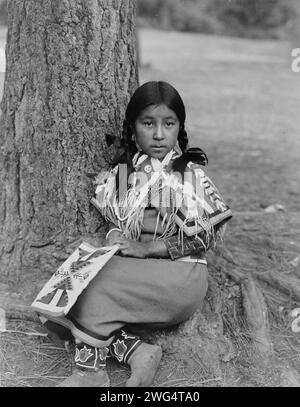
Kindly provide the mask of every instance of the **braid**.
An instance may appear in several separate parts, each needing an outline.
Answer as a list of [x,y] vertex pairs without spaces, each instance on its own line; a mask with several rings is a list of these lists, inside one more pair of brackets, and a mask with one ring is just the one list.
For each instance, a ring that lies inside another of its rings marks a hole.
[[180,130],[178,136],[178,143],[180,148],[183,154],[184,153],[185,153],[187,149],[188,143],[188,138],[187,133],[183,125]]
[[117,153],[113,161],[114,166],[115,165],[119,163],[126,163],[131,171],[132,169],[132,159],[133,155],[137,152],[137,148],[134,140],[132,136],[133,134],[132,129],[130,125],[126,119],[125,119],[123,123],[123,127],[122,132],[121,139],[119,144]]
[[[127,171],[128,169],[127,178],[134,170],[132,160],[133,155],[137,152],[137,148],[134,140],[132,136],[133,134],[132,129],[130,125],[126,119],[125,119],[123,123],[123,127],[122,131],[121,140],[119,138],[119,143],[115,157],[112,163],[114,166],[118,164],[127,164]],[[116,190],[119,191],[119,172],[120,168],[118,168],[116,179]]]
[[199,148],[188,148],[188,138],[187,133],[183,124],[178,135],[178,143],[180,148],[182,152],[181,156],[174,160],[172,167],[173,170],[180,172],[182,176],[185,170],[186,166],[189,161],[192,161],[198,164],[203,165],[207,165],[208,161],[207,157],[203,150]]
[[130,166],[128,167],[132,168],[132,159],[133,155],[137,152],[137,148],[135,142],[133,138],[133,133],[132,128],[126,119],[125,119],[123,123],[123,129],[122,133],[121,144],[124,149],[124,153],[126,156],[126,163]]

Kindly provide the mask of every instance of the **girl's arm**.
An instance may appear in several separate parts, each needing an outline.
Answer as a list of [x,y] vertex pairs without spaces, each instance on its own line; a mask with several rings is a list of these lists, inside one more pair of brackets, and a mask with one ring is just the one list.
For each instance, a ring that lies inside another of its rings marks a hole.
[[152,241],[135,241],[128,239],[123,236],[121,231],[112,223],[110,223],[108,232],[106,236],[106,245],[111,246],[116,244],[120,244],[120,253],[125,256],[128,256],[140,258],[145,258],[149,257],[154,258],[170,258],[166,245],[163,240]]
[[170,258],[169,253],[165,244],[164,241],[160,240],[155,240],[157,241],[152,241],[147,243],[143,243],[147,246],[148,252],[148,256],[146,257],[161,258]]
[[114,244],[120,244],[120,253],[125,256],[129,256],[139,258],[169,258],[169,254],[165,244],[163,241],[159,240],[147,242],[134,241],[123,237],[118,238],[114,239]]

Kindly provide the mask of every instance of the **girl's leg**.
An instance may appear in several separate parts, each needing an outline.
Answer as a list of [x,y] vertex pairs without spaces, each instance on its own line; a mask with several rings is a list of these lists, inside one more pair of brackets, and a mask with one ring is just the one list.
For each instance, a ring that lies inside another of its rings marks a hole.
[[108,375],[106,371],[106,360],[110,351],[107,347],[99,348],[94,347],[75,339],[75,368],[73,374],[57,386],[60,387],[108,387],[110,383]]
[[[73,374],[59,385],[59,387],[104,387],[109,385],[109,379],[105,370],[107,357],[111,357],[123,364],[131,369],[131,376],[125,385],[131,387],[148,386],[152,383],[159,365],[162,355],[162,351],[160,346],[148,344],[142,341],[140,337],[122,328],[114,333],[113,340],[109,346],[98,348],[84,343],[80,340],[75,338],[75,363],[76,367]],[[60,343],[73,342],[74,337],[69,330],[51,321],[45,319],[44,324],[53,339],[52,333],[55,332],[55,338],[59,338]]]
[[162,350],[160,346],[145,343],[137,336],[122,329],[115,334],[114,339],[109,348],[111,356],[123,364],[130,367],[131,371],[131,375],[129,379],[126,383],[126,387],[131,387],[148,386],[152,384],[162,356]]
[[148,344],[143,342],[139,348],[137,348],[130,358],[128,362],[131,369],[131,375],[129,379],[126,383],[126,387],[150,386],[155,378],[155,375],[159,366],[162,355],[162,350],[160,346],[156,345]]

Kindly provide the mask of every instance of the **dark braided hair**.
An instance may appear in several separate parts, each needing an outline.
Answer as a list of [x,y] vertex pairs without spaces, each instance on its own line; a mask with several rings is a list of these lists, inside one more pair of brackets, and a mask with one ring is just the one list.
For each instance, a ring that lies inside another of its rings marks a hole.
[[127,163],[129,172],[133,171],[132,162],[133,155],[138,151],[133,136],[135,123],[137,118],[144,109],[152,105],[164,104],[169,108],[175,112],[179,120],[180,126],[178,137],[178,143],[182,152],[181,156],[174,160],[172,168],[176,171],[183,173],[188,162],[191,161],[203,165],[207,164],[207,155],[199,148],[188,148],[188,137],[185,128],[185,120],[186,118],[185,107],[180,95],[174,87],[168,83],[163,81],[150,81],[139,87],[134,93],[129,102],[126,110],[119,152],[118,152],[113,164],[122,163]]
[[181,126],[179,131],[178,138],[178,143],[180,148],[183,153],[186,152],[188,145],[188,138],[187,133],[184,126],[185,125]]
[[185,170],[187,163],[191,161],[204,166],[208,163],[208,159],[204,151],[200,148],[196,147],[192,148],[188,148],[188,138],[187,133],[183,125],[180,129],[178,136],[178,143],[180,148],[182,152],[181,156],[174,160],[172,167],[173,170],[180,172],[182,176]]
[[137,151],[137,147],[133,137],[133,129],[129,122],[125,119],[123,123],[123,126],[121,142],[121,146],[123,150],[123,153],[120,158],[119,163],[124,163],[128,164],[130,169],[132,169],[132,158]]

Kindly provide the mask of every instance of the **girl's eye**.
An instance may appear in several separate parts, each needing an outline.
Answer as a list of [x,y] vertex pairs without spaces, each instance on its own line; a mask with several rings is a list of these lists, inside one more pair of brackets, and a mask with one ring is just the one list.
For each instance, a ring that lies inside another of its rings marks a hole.
[[148,127],[150,127],[152,124],[152,122],[150,121],[144,121],[143,124]]
[[166,122],[166,126],[169,127],[173,126],[175,123],[173,122]]

